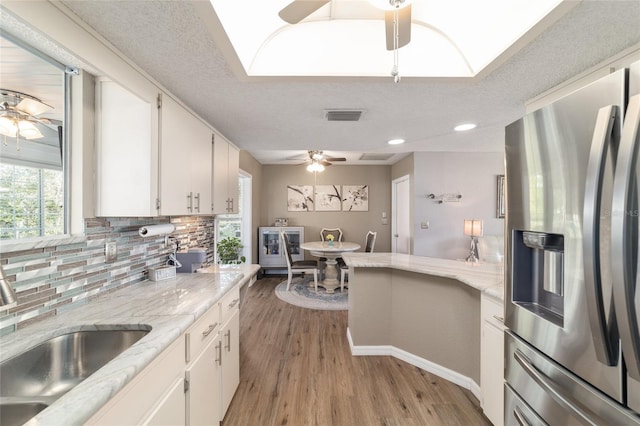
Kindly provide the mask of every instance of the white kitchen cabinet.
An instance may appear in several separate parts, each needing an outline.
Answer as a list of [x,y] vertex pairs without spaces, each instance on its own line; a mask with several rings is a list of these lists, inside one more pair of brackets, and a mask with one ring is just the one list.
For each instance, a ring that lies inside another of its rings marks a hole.
[[96,84],[96,209],[96,216],[108,217],[119,216],[125,217],[142,216],[157,216],[156,203],[158,192],[158,117],[155,99],[145,99],[135,94],[113,81],[106,79],[97,79]]
[[481,337],[481,403],[485,416],[496,426],[503,426],[504,394],[504,338],[503,305],[496,300],[483,294],[481,298]]
[[107,426],[137,424],[147,422],[151,424],[163,424],[164,412],[178,410],[170,416],[179,420],[176,424],[183,424],[185,417],[184,388],[176,384],[183,381],[185,372],[184,367],[185,339],[182,335],[146,367],[84,424],[91,425],[102,425]]
[[220,315],[222,326],[220,333],[221,344],[222,343],[220,356],[221,368],[221,397],[220,401],[221,413],[220,420],[223,419],[231,401],[239,384],[239,314],[240,298],[239,289],[235,288],[222,298],[220,302]]
[[213,166],[212,189],[212,209],[215,214],[229,214],[238,213],[239,209],[238,202],[239,156],[239,151],[232,145],[217,134],[214,136],[213,151]]
[[222,406],[220,419],[222,419],[228,408],[238,387],[240,379],[239,372],[239,309],[236,308],[228,321],[224,324],[220,334],[222,346],[222,358],[221,398]]
[[160,215],[188,215],[211,214],[212,132],[207,126],[167,95],[161,94],[160,99],[160,184],[159,211]]
[[220,388],[221,374],[220,358],[222,349],[222,343],[219,335],[216,329],[216,333],[210,340],[202,351],[194,360],[187,369],[187,379],[189,383],[189,387],[186,395],[188,410],[188,418],[187,425],[209,425],[216,424],[221,417],[219,400],[221,392]]
[[186,416],[185,403],[184,378],[179,377],[162,398],[141,423],[143,426],[172,426],[184,424]]

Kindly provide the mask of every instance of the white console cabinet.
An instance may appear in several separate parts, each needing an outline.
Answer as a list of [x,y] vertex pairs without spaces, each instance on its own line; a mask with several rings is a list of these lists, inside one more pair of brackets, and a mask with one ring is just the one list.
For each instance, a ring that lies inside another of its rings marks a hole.
[[293,261],[304,260],[304,251],[300,248],[300,244],[304,242],[304,227],[259,227],[258,236],[259,263],[262,268],[275,268],[286,269],[287,265],[284,252],[281,246],[280,232],[284,231],[288,234],[290,243],[290,251]]

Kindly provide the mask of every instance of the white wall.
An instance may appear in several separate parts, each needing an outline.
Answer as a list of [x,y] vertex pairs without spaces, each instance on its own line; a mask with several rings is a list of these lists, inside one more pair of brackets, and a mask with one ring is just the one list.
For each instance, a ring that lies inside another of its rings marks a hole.
[[[470,238],[463,235],[463,219],[483,219],[484,235],[504,235],[504,219],[496,219],[497,175],[504,174],[504,153],[419,152],[414,154],[415,167],[414,194],[414,255],[452,259],[465,259],[469,253]],[[462,201],[439,204],[425,196],[430,193],[438,195],[445,193],[462,193]],[[429,229],[420,229],[423,221],[429,221]]]

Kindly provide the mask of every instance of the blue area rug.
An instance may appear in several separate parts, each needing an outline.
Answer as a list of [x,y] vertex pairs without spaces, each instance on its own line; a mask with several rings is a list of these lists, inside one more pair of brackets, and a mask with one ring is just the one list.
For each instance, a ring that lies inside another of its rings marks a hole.
[[298,280],[294,279],[288,292],[286,289],[287,283],[286,279],[275,288],[275,293],[278,298],[293,305],[305,308],[320,310],[348,310],[348,290],[346,287],[342,293],[338,287],[333,294],[327,294],[324,288],[318,285],[318,291],[316,294],[312,279]]

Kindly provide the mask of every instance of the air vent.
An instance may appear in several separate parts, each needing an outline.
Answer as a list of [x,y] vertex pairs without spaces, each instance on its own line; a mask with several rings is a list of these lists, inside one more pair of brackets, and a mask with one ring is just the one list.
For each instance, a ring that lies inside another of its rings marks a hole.
[[386,161],[393,157],[396,154],[390,153],[365,153],[359,158],[359,160],[372,161]]
[[359,121],[360,118],[364,110],[325,110],[325,115],[328,121]]

